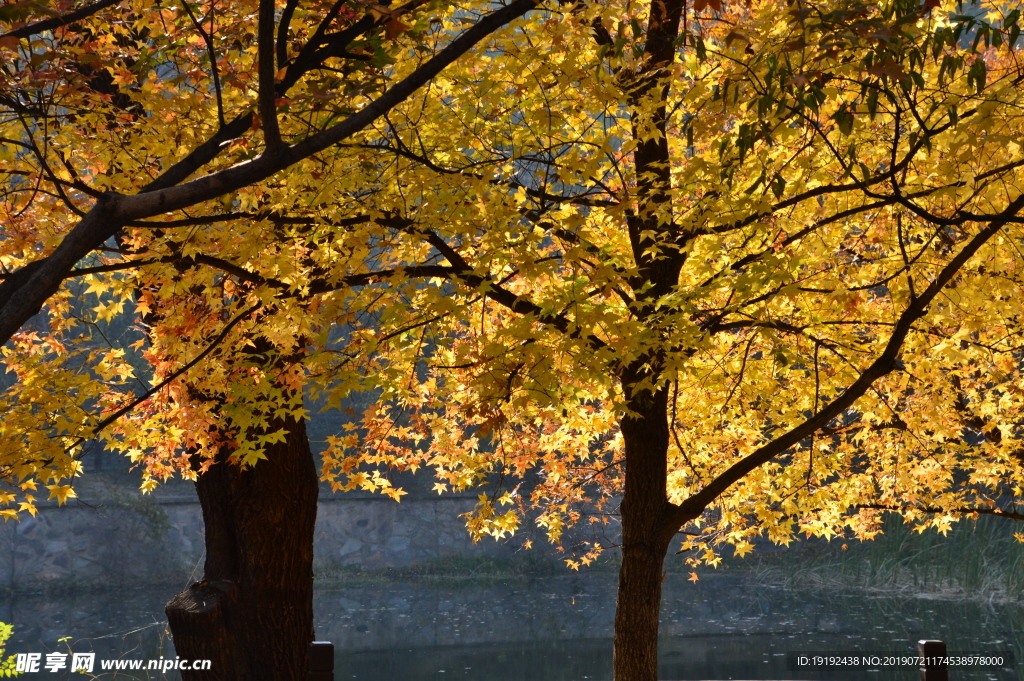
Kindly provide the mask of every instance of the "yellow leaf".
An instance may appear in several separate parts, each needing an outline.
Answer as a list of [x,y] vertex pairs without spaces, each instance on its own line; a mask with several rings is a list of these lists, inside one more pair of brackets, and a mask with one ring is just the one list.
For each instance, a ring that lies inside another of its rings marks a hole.
[[744,541],[735,544],[734,548],[736,556],[742,557],[754,550],[754,545],[748,542]]
[[77,496],[71,485],[53,485],[48,485],[47,488],[50,493],[48,499],[56,499],[60,505],[64,504],[68,498],[74,498]]

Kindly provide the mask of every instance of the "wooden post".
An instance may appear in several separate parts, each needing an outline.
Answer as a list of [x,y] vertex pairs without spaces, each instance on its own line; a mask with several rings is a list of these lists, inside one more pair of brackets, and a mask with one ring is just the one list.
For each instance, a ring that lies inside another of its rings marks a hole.
[[920,681],[949,681],[948,673],[945,659],[947,652],[945,643],[937,640],[920,640],[918,644],[919,655],[923,658],[920,670]]
[[309,665],[309,681],[334,681],[334,647],[331,642],[315,641],[310,644]]

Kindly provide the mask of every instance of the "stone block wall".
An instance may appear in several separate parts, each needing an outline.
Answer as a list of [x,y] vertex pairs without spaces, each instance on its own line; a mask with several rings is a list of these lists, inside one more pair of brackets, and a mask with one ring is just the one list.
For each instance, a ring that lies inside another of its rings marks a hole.
[[91,503],[72,503],[63,507],[41,506],[37,515],[6,523],[0,529],[0,554],[6,554],[0,561],[0,585],[15,589],[35,588],[53,584],[65,586],[114,586],[133,583],[179,582],[186,586],[191,575],[200,573],[203,541],[201,513],[197,502],[107,499]]
[[404,498],[400,504],[383,497],[352,499],[341,497],[328,497],[320,501],[315,536],[316,565],[324,570],[347,566],[357,566],[367,568],[406,567],[452,557],[509,557],[515,552],[511,543],[486,539],[474,544],[466,530],[460,515],[473,509],[476,497]]
[[[58,584],[64,586],[111,586],[127,584],[167,583],[184,587],[202,574],[203,530],[201,510],[191,485],[176,485],[145,497],[130,487],[95,486],[79,492],[80,499],[59,507],[51,503],[40,504],[38,515],[0,524],[0,587],[24,590]],[[459,515],[472,509],[476,500],[474,496],[407,497],[399,504],[387,498],[325,494],[320,500],[315,538],[316,570],[320,575],[348,567],[373,568],[406,567],[454,557],[510,557],[523,540],[503,543],[489,539],[473,544]]]

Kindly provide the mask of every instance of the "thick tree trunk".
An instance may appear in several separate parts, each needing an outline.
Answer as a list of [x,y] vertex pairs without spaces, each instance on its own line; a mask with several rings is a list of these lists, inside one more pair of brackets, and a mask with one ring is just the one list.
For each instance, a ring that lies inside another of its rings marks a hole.
[[624,418],[621,424],[625,447],[626,465],[623,499],[620,508],[623,544],[614,629],[614,681],[657,681],[659,619],[664,558],[675,531],[666,521],[668,513],[667,488],[667,457],[669,437],[667,418],[667,388],[653,393],[647,392],[631,398],[630,408],[637,415]]
[[196,483],[205,525],[206,560],[203,579],[172,599],[165,607],[178,658],[212,660],[211,671],[182,672],[183,681],[304,681],[307,677],[309,644],[313,639],[312,610],[313,582],[313,536],[317,507],[318,479],[303,421],[289,421],[282,424],[288,431],[285,441],[267,446],[267,459],[246,470],[223,461],[216,462]]
[[623,550],[619,578],[614,630],[614,681],[656,681],[658,665],[658,640],[663,564],[667,546],[647,546],[636,544],[625,544]]

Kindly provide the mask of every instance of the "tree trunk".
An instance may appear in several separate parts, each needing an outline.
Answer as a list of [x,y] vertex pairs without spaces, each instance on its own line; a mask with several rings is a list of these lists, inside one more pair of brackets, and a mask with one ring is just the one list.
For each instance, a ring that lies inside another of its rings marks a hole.
[[618,583],[618,589],[614,628],[614,681],[656,681],[658,666],[658,640],[663,564],[667,546],[647,546],[635,544],[624,544]]
[[313,640],[312,607],[313,585],[313,537],[317,507],[318,479],[303,421],[290,420],[281,424],[287,431],[285,441],[266,446],[267,459],[245,470],[219,459],[195,483],[204,516],[206,555],[203,579],[173,598],[165,607],[178,658],[193,660],[208,659],[213,662],[209,671],[182,671],[182,681],[306,681],[309,643]]
[[653,393],[645,392],[630,399],[630,409],[637,415],[623,418],[621,425],[625,448],[625,483],[620,512],[622,527],[622,553],[614,629],[614,681],[657,681],[659,620],[664,558],[675,531],[665,522],[668,511],[667,490],[667,458],[669,435],[667,420],[667,388]]

